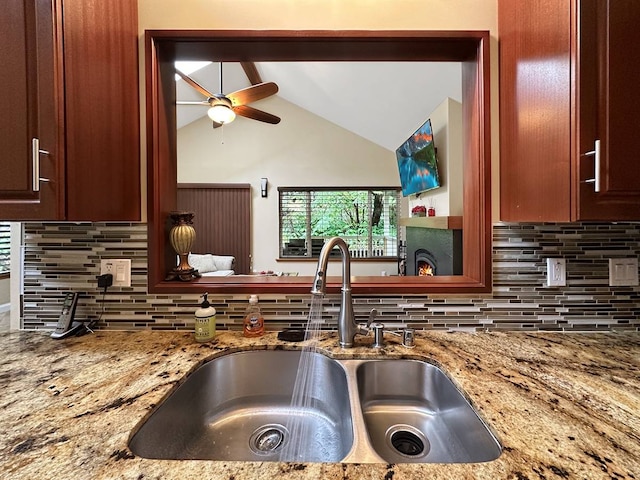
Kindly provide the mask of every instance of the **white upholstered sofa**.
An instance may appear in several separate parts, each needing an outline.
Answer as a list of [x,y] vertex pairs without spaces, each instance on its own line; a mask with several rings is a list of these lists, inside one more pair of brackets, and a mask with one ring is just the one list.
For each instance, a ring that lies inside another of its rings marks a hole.
[[198,254],[190,253],[188,259],[189,265],[197,270],[203,277],[218,276],[229,276],[235,274],[235,256],[228,256],[208,254]]

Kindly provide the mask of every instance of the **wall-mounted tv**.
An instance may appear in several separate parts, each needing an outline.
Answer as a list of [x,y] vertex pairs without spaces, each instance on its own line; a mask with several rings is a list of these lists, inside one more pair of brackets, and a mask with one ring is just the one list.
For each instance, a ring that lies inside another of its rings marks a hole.
[[402,193],[404,197],[414,194],[434,189],[441,186],[438,171],[436,152],[433,139],[433,133],[430,118],[412,134],[396,151]]

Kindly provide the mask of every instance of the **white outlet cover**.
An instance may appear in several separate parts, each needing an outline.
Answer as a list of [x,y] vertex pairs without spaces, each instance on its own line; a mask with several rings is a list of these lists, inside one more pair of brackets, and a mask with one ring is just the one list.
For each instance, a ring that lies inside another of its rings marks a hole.
[[547,286],[551,287],[554,286],[566,286],[566,260],[562,258],[547,258]]
[[634,257],[630,258],[613,258],[609,259],[609,286],[639,286],[638,271],[638,259]]
[[108,273],[113,274],[113,287],[131,287],[131,259],[101,259],[101,269],[100,274],[102,275]]

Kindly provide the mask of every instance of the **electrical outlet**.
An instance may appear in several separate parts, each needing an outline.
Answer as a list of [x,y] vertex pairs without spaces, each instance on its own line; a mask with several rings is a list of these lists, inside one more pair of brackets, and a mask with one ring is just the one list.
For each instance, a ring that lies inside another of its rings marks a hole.
[[109,273],[113,275],[113,282],[112,286],[117,287],[131,287],[131,259],[103,259],[101,262],[101,269],[100,273],[101,275]]
[[566,286],[566,260],[561,258],[547,258],[547,286]]
[[638,258],[613,258],[609,260],[609,286],[639,286],[638,271]]

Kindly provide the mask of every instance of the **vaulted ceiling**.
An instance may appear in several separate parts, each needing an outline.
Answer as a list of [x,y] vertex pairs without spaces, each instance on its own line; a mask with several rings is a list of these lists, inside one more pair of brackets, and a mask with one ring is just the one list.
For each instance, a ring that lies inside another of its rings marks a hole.
[[[254,64],[263,82],[273,81],[280,87],[277,96],[387,149],[393,151],[405,141],[429,116],[432,112],[447,96],[461,102],[461,64],[453,62],[262,62]],[[251,85],[239,63],[225,63],[223,67],[223,93],[229,93]],[[219,63],[211,63],[188,74],[212,93],[220,93]],[[207,106],[178,105],[178,128],[206,116]],[[179,78],[176,83],[178,101],[207,100]],[[250,105],[279,116],[267,98]],[[279,126],[265,124],[265,128],[276,128]]]

